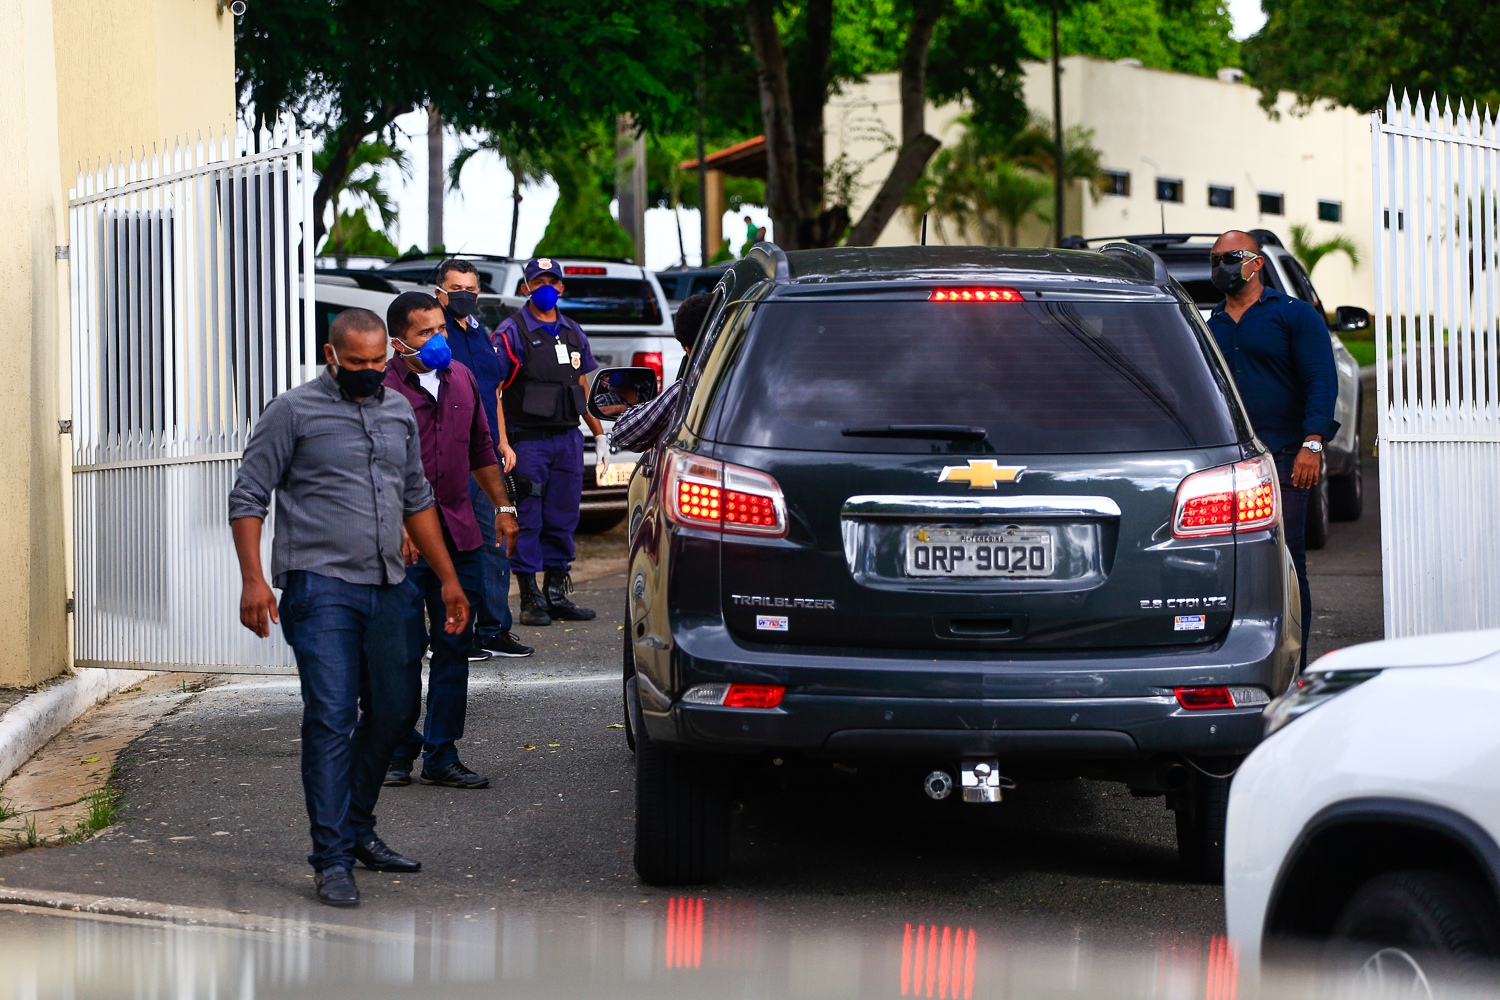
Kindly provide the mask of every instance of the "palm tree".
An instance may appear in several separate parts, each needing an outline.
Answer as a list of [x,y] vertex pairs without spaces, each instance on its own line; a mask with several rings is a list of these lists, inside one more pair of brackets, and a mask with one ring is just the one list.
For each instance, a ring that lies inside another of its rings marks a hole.
[[964,239],[972,232],[986,245],[1016,245],[1020,226],[1029,217],[1051,220],[1043,205],[1053,192],[1051,179],[1011,159],[1005,151],[975,130],[968,130],[956,145],[939,150],[924,177],[909,193],[905,210],[914,223],[923,214],[932,214],[940,240],[948,241],[946,226],[951,224]]
[[525,148],[520,133],[513,131],[504,133],[485,133],[474,145],[461,148],[449,166],[450,190],[459,190],[462,169],[474,156],[485,151],[493,152],[503,160],[513,179],[512,201],[513,205],[508,256],[513,258],[516,253],[520,203],[523,199],[520,188],[542,183],[548,178],[549,172],[540,157]]
[[[381,168],[395,166],[405,178],[411,178],[410,162],[404,153],[386,142],[362,142],[356,149],[343,178],[338,179],[331,187],[329,201],[334,218],[324,249],[332,248],[342,267],[345,259],[345,228],[341,219],[347,214],[341,212],[341,198],[346,193],[354,196],[354,208],[373,207],[380,216],[382,231],[388,232],[397,220],[397,210],[389,195],[382,186]],[[326,147],[314,154],[314,168],[321,176],[331,163],[332,151]]]
[[1326,256],[1331,253],[1344,253],[1349,259],[1352,269],[1357,269],[1362,261],[1358,245],[1351,237],[1341,234],[1320,242],[1313,243],[1308,225],[1297,223],[1290,227],[1292,253],[1310,276],[1316,265]]

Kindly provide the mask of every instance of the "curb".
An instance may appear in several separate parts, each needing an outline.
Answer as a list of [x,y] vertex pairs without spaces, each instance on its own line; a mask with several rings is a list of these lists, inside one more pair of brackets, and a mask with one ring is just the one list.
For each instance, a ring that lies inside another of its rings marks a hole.
[[0,783],[7,779],[49,741],[83,713],[120,689],[131,686],[157,672],[103,668],[77,668],[72,676],[60,683],[31,695],[14,705],[0,717]]
[[66,914],[82,914],[149,921],[156,923],[237,931],[330,938],[349,938],[383,944],[410,939],[408,935],[355,926],[293,918],[246,914],[211,908],[150,902],[127,897],[109,897],[50,891],[0,888],[0,907],[24,907],[31,910],[48,910]]

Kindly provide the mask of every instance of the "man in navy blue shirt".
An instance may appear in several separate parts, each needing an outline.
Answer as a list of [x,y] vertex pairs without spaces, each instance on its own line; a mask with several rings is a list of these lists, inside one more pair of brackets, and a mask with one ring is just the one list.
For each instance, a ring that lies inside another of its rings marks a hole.
[[1260,276],[1265,260],[1260,242],[1243,231],[1228,231],[1215,242],[1210,255],[1213,284],[1227,296],[1214,310],[1208,324],[1232,373],[1256,435],[1273,454],[1281,483],[1284,537],[1297,570],[1302,607],[1303,662],[1304,666],[1312,609],[1306,566],[1305,533],[1309,493],[1321,478],[1323,443],[1340,428],[1334,416],[1337,393],[1337,376],[1327,322],[1312,305],[1265,287]]
[[[502,370],[489,336],[474,315],[477,310],[480,281],[476,267],[466,259],[448,259],[438,266],[436,297],[444,309],[447,326],[446,335],[453,358],[469,369],[478,383],[485,412],[503,472],[510,472],[517,461],[498,416]],[[475,606],[474,645],[469,658],[483,660],[491,654],[508,657],[531,656],[533,648],[522,645],[510,630],[513,622],[509,607],[510,561],[494,536],[495,509],[485,493],[471,477],[468,491],[483,538],[480,554],[483,599]]]

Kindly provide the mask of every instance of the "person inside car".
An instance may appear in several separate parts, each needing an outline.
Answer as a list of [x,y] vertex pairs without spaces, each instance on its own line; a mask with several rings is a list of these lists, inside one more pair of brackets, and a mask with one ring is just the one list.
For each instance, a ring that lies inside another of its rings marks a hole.
[[1312,609],[1306,565],[1305,532],[1309,494],[1321,476],[1323,442],[1333,437],[1340,425],[1334,416],[1337,393],[1337,374],[1326,322],[1312,305],[1264,286],[1260,273],[1265,263],[1261,244],[1249,233],[1231,230],[1221,235],[1210,252],[1213,284],[1226,295],[1210,316],[1209,327],[1231,371],[1256,435],[1274,454],[1283,500],[1283,529],[1297,572],[1302,605],[1302,663],[1305,667]]
[[[668,386],[654,399],[622,410],[609,439],[611,446],[621,450],[643,452],[653,447],[670,426],[670,421],[692,351],[704,329],[712,299],[709,293],[698,293],[683,301],[674,318],[674,336],[683,347],[686,354],[678,379]],[[609,412],[601,406],[603,412]]]

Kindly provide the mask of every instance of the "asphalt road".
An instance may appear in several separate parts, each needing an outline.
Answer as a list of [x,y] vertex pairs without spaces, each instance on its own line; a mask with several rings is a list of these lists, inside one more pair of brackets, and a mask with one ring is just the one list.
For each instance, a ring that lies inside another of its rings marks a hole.
[[[88,893],[360,924],[392,912],[615,911],[665,901],[671,894],[639,885],[631,866],[632,759],[619,730],[619,631],[613,610],[623,606],[623,575],[582,584],[577,600],[604,610],[598,622],[522,630],[523,640],[539,647],[534,659],[475,664],[464,760],[495,780],[488,790],[465,792],[417,785],[384,791],[378,830],[388,842],[427,865],[414,877],[358,872],[367,905],[356,911],[331,911],[313,902],[298,766],[299,699],[294,679],[229,678],[187,702],[124,752],[117,765],[126,819],[88,843],[0,857],[0,886]],[[1173,818],[1159,799],[1133,799],[1123,787],[1081,780],[1024,784],[994,808],[927,802],[915,788],[894,790],[833,770],[761,786],[734,818],[733,871],[723,883],[697,893],[715,902],[749,904],[787,924],[824,928],[872,921],[950,921],[1034,928],[1045,936],[1082,929],[1124,944],[1222,932],[1221,889],[1182,881],[1176,865]],[[1312,654],[1381,635],[1376,466],[1368,464],[1366,516],[1357,523],[1336,525],[1328,548],[1312,556],[1315,619]]]

